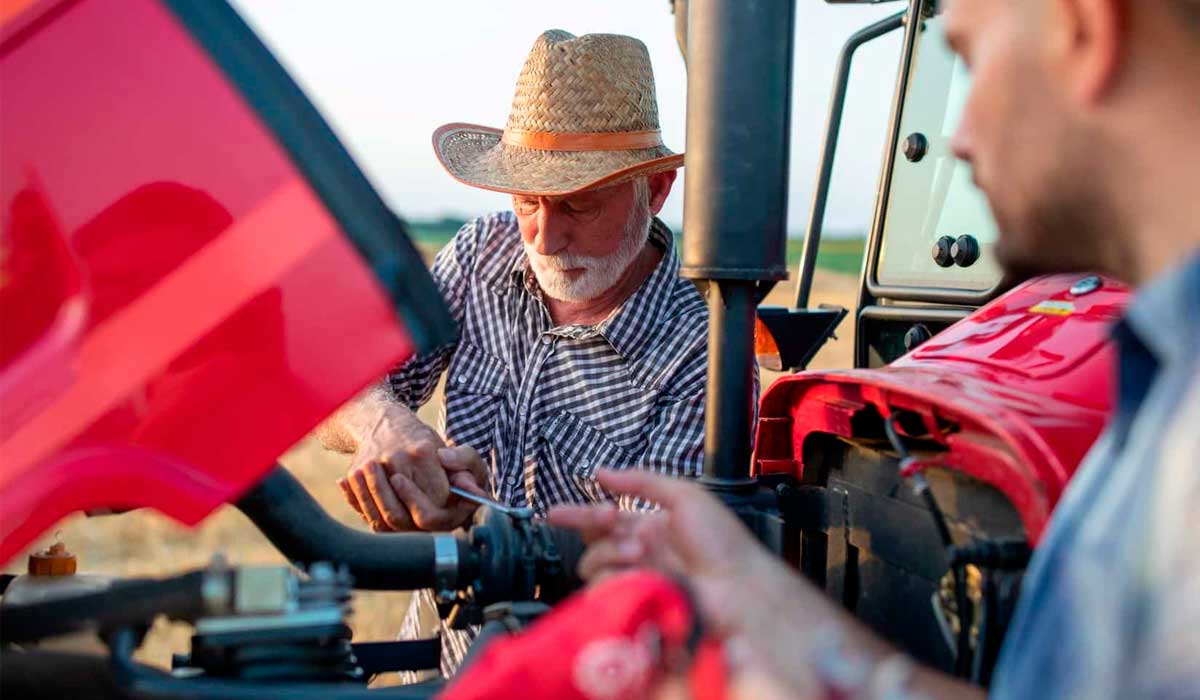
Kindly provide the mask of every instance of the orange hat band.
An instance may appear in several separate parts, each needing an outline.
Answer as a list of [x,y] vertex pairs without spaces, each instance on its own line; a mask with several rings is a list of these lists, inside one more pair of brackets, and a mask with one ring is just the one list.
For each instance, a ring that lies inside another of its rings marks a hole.
[[501,141],[508,145],[542,150],[559,151],[613,151],[653,148],[663,146],[660,130],[628,132],[602,132],[586,133],[540,132],[505,129]]

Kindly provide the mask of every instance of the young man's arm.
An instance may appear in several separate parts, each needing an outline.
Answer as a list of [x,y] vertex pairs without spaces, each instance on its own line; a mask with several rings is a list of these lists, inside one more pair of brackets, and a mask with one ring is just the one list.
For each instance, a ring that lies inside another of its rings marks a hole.
[[[697,484],[636,470],[600,473],[599,481],[608,490],[660,504],[661,510],[650,513],[623,512],[610,505],[597,507],[566,506],[553,509],[549,516],[552,524],[580,529],[590,546],[580,565],[584,577],[634,565],[656,568],[687,580],[707,629],[725,641],[734,676],[743,674],[775,687],[782,696],[829,697],[839,692],[848,697],[933,698],[983,698],[982,690],[940,673],[919,667],[890,647],[763,548],[728,508]],[[834,688],[839,679],[855,687]]]

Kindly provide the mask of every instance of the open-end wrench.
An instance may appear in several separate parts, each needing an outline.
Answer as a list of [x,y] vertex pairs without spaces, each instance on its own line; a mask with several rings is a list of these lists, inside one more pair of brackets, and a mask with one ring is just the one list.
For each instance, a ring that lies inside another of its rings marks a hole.
[[488,506],[517,520],[531,520],[534,514],[533,508],[527,507],[511,507],[455,486],[449,486],[449,492],[463,499],[485,506]]

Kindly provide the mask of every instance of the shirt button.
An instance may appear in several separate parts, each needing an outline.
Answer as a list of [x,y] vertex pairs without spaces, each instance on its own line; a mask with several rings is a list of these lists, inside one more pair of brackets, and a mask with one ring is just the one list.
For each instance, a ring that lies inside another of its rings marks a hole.
[[466,380],[465,376],[460,375],[455,379],[455,383],[456,385],[460,385],[465,384]]
[[543,335],[541,338],[541,342],[546,345],[553,343],[553,338],[548,335]]

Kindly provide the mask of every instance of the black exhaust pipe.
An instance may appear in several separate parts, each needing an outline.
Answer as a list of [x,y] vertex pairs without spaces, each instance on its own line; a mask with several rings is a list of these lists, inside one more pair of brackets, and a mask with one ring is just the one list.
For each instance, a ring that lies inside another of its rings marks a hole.
[[684,232],[681,275],[692,279],[708,281],[709,327],[704,483],[717,490],[740,490],[754,484],[749,475],[753,408],[757,400],[753,390],[754,324],[757,302],[775,281],[786,279],[786,231],[794,0],[691,0],[688,4],[687,43],[688,86]]

